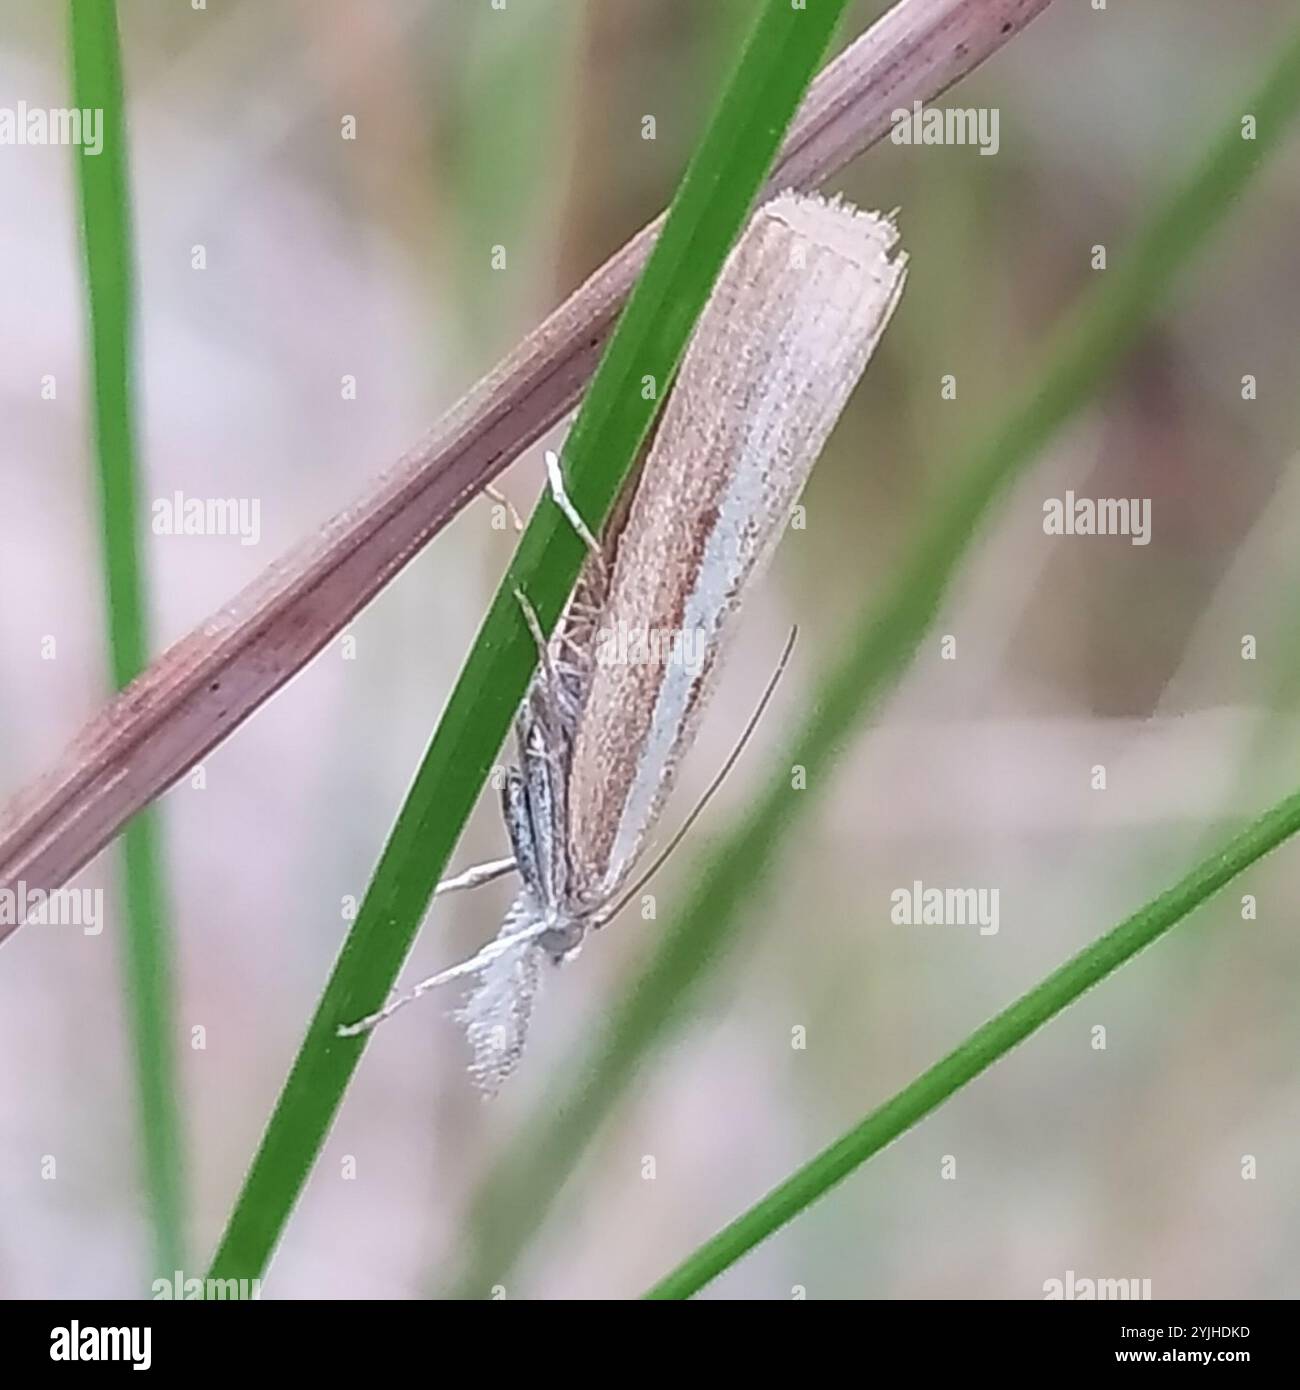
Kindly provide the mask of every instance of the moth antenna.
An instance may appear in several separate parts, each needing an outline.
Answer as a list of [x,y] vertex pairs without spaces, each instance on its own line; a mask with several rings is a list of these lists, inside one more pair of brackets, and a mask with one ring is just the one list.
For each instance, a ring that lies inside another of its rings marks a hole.
[[598,928],[608,923],[638,894],[660,869],[681,842],[734,767],[762,717],[788,664],[799,630],[795,625],[791,630],[778,663],[757,706],[746,725],[737,743],[720,770],[686,819],[645,873],[609,910],[601,914],[593,925]]

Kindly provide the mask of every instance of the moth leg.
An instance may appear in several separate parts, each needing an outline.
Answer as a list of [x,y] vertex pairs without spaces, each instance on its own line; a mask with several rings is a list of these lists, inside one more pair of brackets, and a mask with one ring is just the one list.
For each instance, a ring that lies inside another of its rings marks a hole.
[[581,703],[586,675],[585,668],[574,659],[581,650],[567,633],[567,617],[562,617],[551,643],[544,636],[536,611],[522,589],[515,589],[515,595],[538,652],[540,675],[529,688],[520,715],[531,727],[541,727],[544,742],[550,747],[570,741]]
[[514,954],[531,945],[546,928],[545,922],[527,921],[521,929],[514,926],[520,914],[516,913],[507,923],[501,934],[472,957],[419,982],[408,991],[394,997],[379,1010],[350,1024],[338,1026],[335,1033],[340,1037],[352,1037],[366,1033],[431,990],[459,978],[480,974],[502,957]]
[[[581,656],[581,649],[567,633],[567,614],[557,627],[554,645],[545,639],[539,619],[530,601],[521,589],[515,589],[515,595],[538,651],[541,675],[526,695],[520,719],[526,719],[531,727],[542,726],[543,739],[548,747],[560,746],[567,750],[583,700],[587,678],[586,666],[574,658]],[[524,739],[520,736],[521,755],[524,750]]]
[[549,486],[553,500],[587,548],[600,571],[604,570],[604,555],[601,547],[568,495],[560,466],[559,456],[553,451],[548,450],[544,454]]
[[[514,593],[538,652],[539,663],[548,685],[553,688],[558,680],[549,644],[533,605],[521,588],[516,588]],[[525,699],[525,704],[533,698],[531,689]]]
[[517,855],[473,866],[452,877],[442,880],[435,889],[434,897],[464,889],[471,889],[492,881],[508,873],[517,867]]
[[486,495],[504,508],[517,535],[525,531],[525,523],[510,499],[490,482],[484,486],[483,490]]

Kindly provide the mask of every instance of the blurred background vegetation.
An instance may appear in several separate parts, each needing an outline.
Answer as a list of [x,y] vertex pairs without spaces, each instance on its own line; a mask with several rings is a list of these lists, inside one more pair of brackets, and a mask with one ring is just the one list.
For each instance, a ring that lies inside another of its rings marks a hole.
[[[688,1030],[652,1062],[510,1283],[510,1296],[630,1295],[1069,953],[1157,891],[1231,824],[1300,783],[1296,425],[1298,141],[1269,167],[1111,386],[1003,503],[909,678],[842,763]],[[260,498],[262,539],[148,537],[158,649],[181,636],[356,492],[669,198],[756,6],[745,0],[426,0],[210,0],[205,11],[155,0],[122,3],[139,262],[142,448],[147,494]],[[717,1296],[1034,1296],[1063,1275],[1151,1278],[1156,1296],[1296,1296],[1294,1236],[1300,1190],[1293,850],[1283,851],[719,1281]],[[1294,18],[1284,1],[1153,0],[1141,7],[1062,0],[942,103],[999,109],[1001,149],[877,147],[831,185],[870,208],[897,208],[913,274],[898,316],[808,489],[809,529],[791,534],[754,609],[672,812],[681,815],[713,774],[796,618],[803,637],[772,714],[710,813],[655,886],[666,919],[699,851],[746,797],[839,633],[951,481],[945,465],[1035,373],[1050,326],[1091,283],[1094,245],[1115,255],[1253,82]],[[191,1247],[210,1250],[410,777],[511,543],[476,503],[354,624],[355,656],[340,641],[163,801],[178,944],[182,1065],[194,1191]],[[0,793],[14,791],[51,762],[106,691],[84,370],[74,187],[68,151],[0,148],[0,575]],[[465,1215],[477,1180],[650,951],[657,925],[628,918],[551,983],[526,1064],[501,1100],[485,1107],[466,1084],[463,1040],[436,1001],[397,1018],[376,1037],[276,1261],[268,1296],[413,1296],[436,1290],[464,1258]],[[78,881],[109,891],[109,927],[99,938],[28,927],[6,947],[0,980],[0,1294],[132,1295],[153,1279],[135,1153],[111,866],[103,856]],[[68,100],[63,7],[10,0],[0,25],[0,106]],[[1153,543],[1043,536],[1042,502],[1065,493],[1152,499]],[[1000,888],[1001,931],[890,925],[890,891],[913,883]],[[437,908],[407,974],[465,955],[496,928],[506,888]],[[502,832],[490,797],[472,821],[458,864],[500,853]],[[541,483],[539,447],[502,484],[525,511]],[[860,4],[844,42],[883,8]]]

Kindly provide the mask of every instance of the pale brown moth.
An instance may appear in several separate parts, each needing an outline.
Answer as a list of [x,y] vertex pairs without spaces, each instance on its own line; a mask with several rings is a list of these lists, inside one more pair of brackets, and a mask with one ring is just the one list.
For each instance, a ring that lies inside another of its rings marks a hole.
[[493,1091],[520,1059],[543,966],[567,959],[623,906],[625,891],[694,736],[743,598],[777,545],[820,451],[894,312],[907,274],[893,221],[837,201],[785,192],[760,208],[731,252],[693,334],[624,522],[602,550],[570,503],[556,457],[548,456],[552,495],[593,551],[564,616],[547,642],[525,603],[542,659],[515,721],[518,765],[508,773],[501,799],[513,855],[441,886],[467,887],[516,869],[522,886],[496,938],[471,959],[430,978],[342,1033],[361,1033],[434,986],[466,975],[476,978],[462,1013],[473,1051],[472,1074]]

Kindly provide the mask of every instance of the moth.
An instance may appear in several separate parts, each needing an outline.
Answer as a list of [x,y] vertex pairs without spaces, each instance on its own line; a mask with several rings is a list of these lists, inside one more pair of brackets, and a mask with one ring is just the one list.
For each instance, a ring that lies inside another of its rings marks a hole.
[[822,447],[894,312],[908,274],[893,219],[858,210],[846,202],[786,191],[760,207],[733,248],[695,328],[621,528],[598,543],[568,497],[558,458],[547,455],[551,495],[592,552],[555,631],[546,640],[523,594],[518,595],[539,649],[539,666],[513,723],[517,759],[502,785],[502,810],[512,854],[439,885],[439,894],[516,871],[520,887],[496,938],[471,958],[418,984],[378,1012],[338,1030],[345,1036],[366,1031],[420,995],[455,978],[473,977],[474,987],[460,1012],[473,1054],[471,1072],[483,1089],[494,1092],[520,1061],[543,970],[573,958],[588,936],[615,916],[697,729],[743,600],[778,543]]

